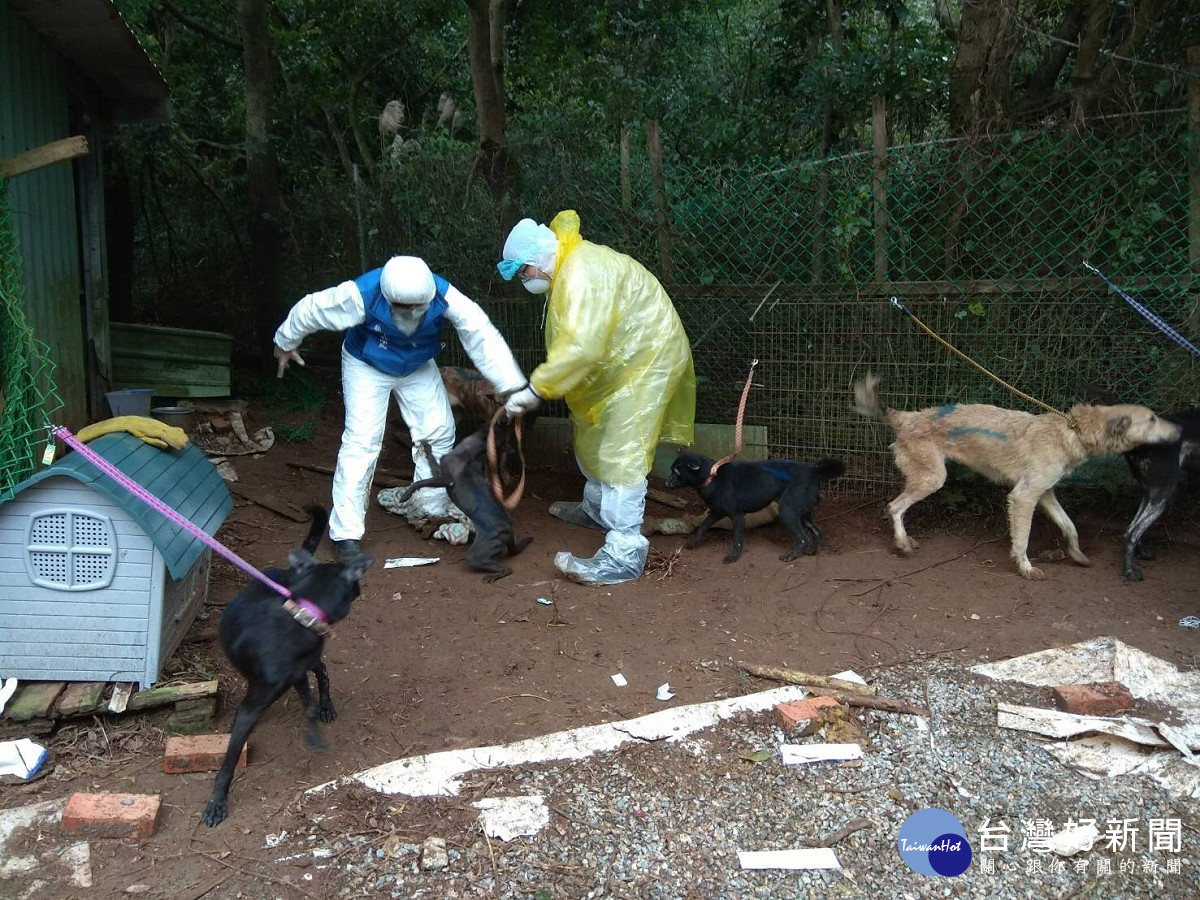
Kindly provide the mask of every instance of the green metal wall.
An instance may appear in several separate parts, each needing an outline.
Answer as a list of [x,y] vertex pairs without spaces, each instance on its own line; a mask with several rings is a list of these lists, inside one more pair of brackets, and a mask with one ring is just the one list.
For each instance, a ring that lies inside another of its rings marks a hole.
[[[73,168],[71,163],[60,163],[15,177],[8,183],[9,197],[22,252],[26,290],[26,312],[37,337],[49,346],[57,370],[55,380],[63,402],[62,423],[76,428],[88,421],[85,346],[83,337],[80,262]],[[61,62],[5,3],[0,2],[0,159],[70,135],[66,75]]]

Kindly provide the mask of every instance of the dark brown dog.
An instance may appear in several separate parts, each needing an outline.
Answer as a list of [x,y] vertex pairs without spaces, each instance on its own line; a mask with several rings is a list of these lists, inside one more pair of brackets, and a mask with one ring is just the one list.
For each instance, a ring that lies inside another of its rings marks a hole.
[[477,370],[454,366],[444,366],[439,369],[455,418],[456,430],[461,433],[473,431],[482,425],[490,422],[504,401],[495,391],[490,382]]

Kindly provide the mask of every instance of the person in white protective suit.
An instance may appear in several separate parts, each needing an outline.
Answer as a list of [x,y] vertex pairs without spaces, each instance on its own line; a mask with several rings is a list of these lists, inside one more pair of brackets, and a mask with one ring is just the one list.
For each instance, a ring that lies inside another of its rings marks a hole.
[[[431,477],[431,469],[419,443],[428,440],[436,460],[452,449],[455,441],[454,416],[434,357],[441,348],[440,331],[447,320],[455,327],[467,355],[502,397],[528,383],[506,342],[481,308],[414,256],[395,256],[382,267],[331,288],[304,296],[292,309],[273,337],[280,378],[291,361],[305,364],[297,351],[305,337],[321,330],[346,331],[341,355],[345,424],[333,482],[329,534],[340,560],[359,554],[364,533],[367,498],[383,440],[390,397],[394,397],[413,440],[414,481]],[[413,509],[427,517],[450,516],[450,502],[444,488],[419,490]]]
[[578,558],[565,551],[556,554],[554,564],[564,575],[582,583],[615,584],[638,578],[643,572],[650,543],[641,533],[648,476],[659,440],[688,446],[693,441],[696,391],[690,344],[677,312],[658,279],[631,257],[581,238],[577,212],[565,209],[548,226],[525,218],[516,224],[507,239],[497,268],[506,281],[518,277],[531,294],[549,293],[545,326],[547,360],[534,370],[527,385],[507,398],[506,411],[511,418],[536,409],[543,400],[564,398],[571,413],[576,459],[586,479],[582,502],[554,502],[549,513],[565,521],[606,531],[605,543],[592,558]]

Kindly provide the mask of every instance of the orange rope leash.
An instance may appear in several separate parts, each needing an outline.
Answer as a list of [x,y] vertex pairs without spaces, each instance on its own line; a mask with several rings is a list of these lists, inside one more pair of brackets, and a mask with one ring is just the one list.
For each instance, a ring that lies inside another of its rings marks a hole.
[[505,411],[502,405],[494,415],[489,425],[487,437],[487,459],[492,493],[496,500],[507,512],[512,512],[520,502],[525,485],[525,463],[522,444],[522,417],[514,418],[513,423],[521,472],[519,482],[511,495],[506,497],[501,479],[495,435],[498,422]]
[[751,364],[743,390],[740,398],[735,427],[735,442],[733,452],[714,463],[704,484],[706,486],[712,481],[720,467],[736,458],[742,447],[743,425],[745,410],[752,381],[754,370],[759,363],[759,359],[754,359]]

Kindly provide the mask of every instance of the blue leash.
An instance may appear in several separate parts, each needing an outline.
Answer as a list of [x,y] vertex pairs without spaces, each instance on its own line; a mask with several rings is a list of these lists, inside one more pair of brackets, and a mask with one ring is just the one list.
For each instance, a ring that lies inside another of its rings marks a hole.
[[1096,267],[1086,260],[1082,263],[1086,268],[1098,275],[1105,283],[1115,291],[1136,311],[1178,346],[1194,355],[1200,356],[1200,351],[1184,337],[1151,310],[1124,291],[1110,280]]

